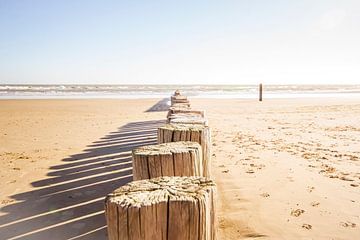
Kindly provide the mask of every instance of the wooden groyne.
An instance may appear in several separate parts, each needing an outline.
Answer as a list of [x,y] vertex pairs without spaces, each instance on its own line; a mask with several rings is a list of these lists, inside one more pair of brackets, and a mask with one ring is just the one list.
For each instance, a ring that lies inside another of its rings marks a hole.
[[155,240],[159,239],[170,240],[196,240],[216,240],[216,215],[215,198],[216,187],[214,182],[211,178],[211,131],[203,110],[192,109],[189,100],[177,90],[171,97],[171,104],[167,116],[167,124],[158,128],[158,144],[133,149],[133,182],[126,184],[108,195],[105,200],[105,212],[108,228],[109,239],[114,240],[128,239]]

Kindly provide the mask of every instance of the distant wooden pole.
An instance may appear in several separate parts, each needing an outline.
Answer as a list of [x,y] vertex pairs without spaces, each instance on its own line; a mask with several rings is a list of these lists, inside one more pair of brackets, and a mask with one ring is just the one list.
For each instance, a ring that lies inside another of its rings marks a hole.
[[262,101],[263,88],[261,82],[259,85],[259,101]]

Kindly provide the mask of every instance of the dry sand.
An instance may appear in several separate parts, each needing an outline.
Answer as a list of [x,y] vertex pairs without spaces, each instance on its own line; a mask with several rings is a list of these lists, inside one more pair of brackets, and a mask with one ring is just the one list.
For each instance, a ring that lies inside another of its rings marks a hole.
[[[355,99],[266,100],[261,103],[250,100],[206,100],[192,99],[193,106],[200,109],[206,109],[213,135],[213,174],[218,186],[218,239],[358,239],[360,234],[360,101]],[[156,143],[156,128],[163,123],[166,112],[148,111],[158,100],[1,100],[0,105],[0,239],[106,239],[106,231],[103,213],[103,197],[117,187],[131,180],[131,166],[130,151],[133,147]]]

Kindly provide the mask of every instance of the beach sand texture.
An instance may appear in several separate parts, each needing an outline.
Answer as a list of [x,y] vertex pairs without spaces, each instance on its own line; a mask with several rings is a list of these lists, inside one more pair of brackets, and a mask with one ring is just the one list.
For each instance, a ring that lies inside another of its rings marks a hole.
[[[260,103],[254,100],[225,99],[191,99],[192,106],[197,109],[205,109],[212,129],[212,175],[218,186],[218,239],[357,239],[360,235],[360,105],[358,99],[299,99],[265,100]],[[156,99],[136,100],[0,100],[0,239],[106,239],[106,225],[103,210],[104,197],[115,189],[131,180],[131,150],[136,147],[156,143],[157,127],[165,124],[166,112],[158,111]]]

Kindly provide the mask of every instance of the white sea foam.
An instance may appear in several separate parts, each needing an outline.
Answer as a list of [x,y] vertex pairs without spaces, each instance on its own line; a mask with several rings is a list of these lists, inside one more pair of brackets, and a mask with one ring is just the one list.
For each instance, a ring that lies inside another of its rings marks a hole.
[[[176,89],[180,89],[183,94],[195,98],[257,98],[258,94],[258,85],[186,85],[182,86],[178,85],[0,85],[0,99],[16,99],[20,98],[25,99],[58,98],[125,98],[129,99],[140,98],[161,98],[168,97]],[[360,97],[360,85],[264,85],[264,98],[284,98],[339,97]]]

